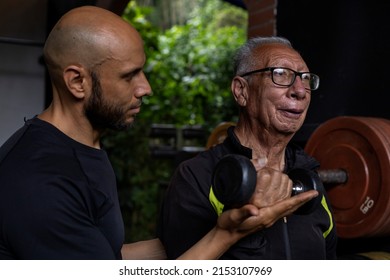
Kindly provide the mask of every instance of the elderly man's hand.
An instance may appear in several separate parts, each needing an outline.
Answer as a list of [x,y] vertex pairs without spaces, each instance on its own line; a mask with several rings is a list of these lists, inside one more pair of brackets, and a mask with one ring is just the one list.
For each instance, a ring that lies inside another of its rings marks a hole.
[[223,212],[219,218],[217,224],[217,228],[227,230],[237,238],[237,240],[249,234],[271,226],[278,220],[291,214],[304,204],[320,194],[314,190],[308,191],[295,196],[291,197],[292,186],[292,182],[287,175],[279,171],[266,167],[267,162],[267,158],[251,159],[257,173],[257,179],[256,188],[248,204],[241,207],[228,210]]
[[261,208],[272,205],[278,202],[291,196],[292,188],[292,182],[288,176],[288,175],[274,169],[268,167],[264,167],[257,171],[257,176],[256,187],[254,192],[249,202],[249,203],[253,204],[259,208]]

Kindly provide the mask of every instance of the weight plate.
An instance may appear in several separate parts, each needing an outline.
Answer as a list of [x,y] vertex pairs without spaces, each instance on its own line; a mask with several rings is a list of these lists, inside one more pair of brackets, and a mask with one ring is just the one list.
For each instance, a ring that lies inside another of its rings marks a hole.
[[233,122],[222,122],[213,130],[209,137],[207,141],[206,148],[207,149],[211,148],[213,146],[223,142],[227,136],[227,130],[230,126],[234,126],[237,124]]
[[[381,201],[383,204],[383,206],[387,205],[387,207],[379,217],[377,217],[377,223],[378,227],[370,232],[372,236],[385,236],[390,234],[390,190],[390,182],[389,171],[388,167],[390,164],[389,162],[387,165],[387,170],[381,166],[384,175],[381,179],[382,183],[382,191],[380,194]],[[377,127],[378,131],[380,131],[388,151],[388,160],[390,163],[390,121],[386,119],[377,119],[374,123]]]
[[305,151],[319,161],[321,170],[342,169],[348,173],[348,182],[341,184],[324,184],[332,206],[338,234],[341,238],[351,238],[390,235],[390,162],[390,122],[385,119],[364,117],[341,116],[329,120],[320,125],[312,134],[305,147]]
[[240,207],[249,202],[250,199],[256,187],[256,170],[249,158],[236,154],[228,154],[221,159],[214,168],[212,176],[212,185],[213,191],[218,200],[226,206],[231,207]]

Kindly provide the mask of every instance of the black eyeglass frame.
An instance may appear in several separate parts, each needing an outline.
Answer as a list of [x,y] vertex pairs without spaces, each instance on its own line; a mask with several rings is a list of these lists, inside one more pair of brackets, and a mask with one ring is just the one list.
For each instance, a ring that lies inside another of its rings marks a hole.
[[[285,67],[268,67],[260,69],[259,69],[247,72],[238,76],[242,77],[257,73],[265,72],[270,71],[271,73],[271,78],[273,83],[279,86],[289,87],[290,86],[295,82],[297,76],[299,76],[302,80],[302,75],[306,74],[310,74],[311,77],[316,77],[317,80],[316,87],[312,89],[313,88],[305,88],[309,90],[316,90],[319,88],[320,78],[319,76],[313,73],[309,72],[298,72],[292,69]],[[287,85],[283,84],[276,83],[274,80],[273,72],[277,69],[285,69],[290,71],[294,73],[294,77],[291,82],[291,83]]]

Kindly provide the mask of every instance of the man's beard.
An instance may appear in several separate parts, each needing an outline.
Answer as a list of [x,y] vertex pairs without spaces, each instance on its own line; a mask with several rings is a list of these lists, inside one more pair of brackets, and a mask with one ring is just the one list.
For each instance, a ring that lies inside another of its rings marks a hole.
[[85,114],[88,119],[94,128],[100,130],[105,129],[124,130],[129,128],[132,124],[132,122],[126,122],[126,113],[124,109],[114,104],[110,104],[104,100],[101,85],[98,77],[96,73],[91,72],[92,86],[92,93],[90,98],[88,102],[85,106]]

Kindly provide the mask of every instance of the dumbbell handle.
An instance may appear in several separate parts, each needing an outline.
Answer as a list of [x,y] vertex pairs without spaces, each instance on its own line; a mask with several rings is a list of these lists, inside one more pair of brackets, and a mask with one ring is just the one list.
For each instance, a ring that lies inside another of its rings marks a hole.
[[342,184],[347,182],[348,180],[348,175],[346,171],[342,169],[337,169],[321,170],[322,169],[318,170],[318,174],[321,180],[324,184]]

